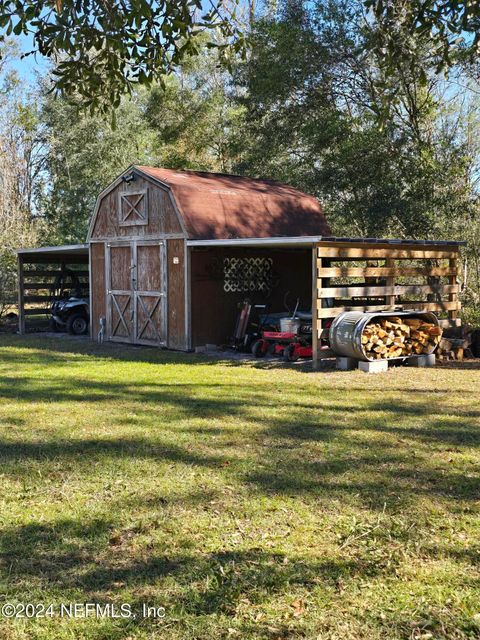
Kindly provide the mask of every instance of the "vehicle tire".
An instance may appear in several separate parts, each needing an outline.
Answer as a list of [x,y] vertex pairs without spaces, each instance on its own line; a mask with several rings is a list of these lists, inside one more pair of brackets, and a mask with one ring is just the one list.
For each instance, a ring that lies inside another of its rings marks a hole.
[[278,345],[278,343],[277,342],[273,342],[268,345],[268,347],[266,353],[269,357],[273,357],[273,356],[277,355],[277,353],[276,349]]
[[299,356],[295,354],[295,346],[293,345],[289,345],[284,349],[283,354],[284,359],[288,362],[294,362],[298,360]]
[[61,331],[61,327],[54,318],[50,318],[49,321],[49,331],[54,332],[59,332]]
[[260,358],[265,356],[264,345],[264,341],[261,339],[254,342],[251,349],[252,355],[256,358]]
[[79,313],[73,313],[68,319],[66,325],[68,332],[73,335],[82,335],[86,333],[88,328],[88,319],[83,314]]

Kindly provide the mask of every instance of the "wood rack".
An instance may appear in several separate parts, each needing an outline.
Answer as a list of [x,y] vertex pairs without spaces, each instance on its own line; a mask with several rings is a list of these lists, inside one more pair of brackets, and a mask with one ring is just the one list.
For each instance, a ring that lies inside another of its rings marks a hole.
[[314,367],[322,357],[331,357],[332,351],[322,349],[321,334],[333,318],[346,311],[366,311],[375,312],[412,309],[413,310],[432,311],[440,315],[446,315],[452,322],[456,319],[461,308],[459,297],[459,244],[455,243],[361,242],[336,241],[320,241],[314,246],[313,311],[313,353]]

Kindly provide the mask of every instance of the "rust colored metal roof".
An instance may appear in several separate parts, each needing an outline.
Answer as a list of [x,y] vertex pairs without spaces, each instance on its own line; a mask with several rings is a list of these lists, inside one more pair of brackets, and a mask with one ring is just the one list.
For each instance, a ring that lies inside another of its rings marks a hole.
[[138,170],[167,185],[171,190],[185,225],[189,239],[205,240],[212,239],[290,237],[331,235],[331,232],[320,205],[316,198],[287,185],[271,181],[258,180],[239,176],[138,166]]

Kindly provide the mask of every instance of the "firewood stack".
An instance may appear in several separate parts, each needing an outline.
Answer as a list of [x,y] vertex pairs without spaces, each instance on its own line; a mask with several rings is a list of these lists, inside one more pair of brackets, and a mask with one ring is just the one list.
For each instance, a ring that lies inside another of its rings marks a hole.
[[475,342],[476,332],[469,324],[464,324],[458,327],[456,326],[445,329],[437,351],[437,358],[440,360],[462,360],[465,358],[474,358],[477,354],[477,350]]
[[362,335],[361,341],[366,356],[370,359],[386,359],[412,356],[432,353],[439,343],[442,337],[442,329],[436,325],[417,318],[410,318],[390,317],[374,321],[367,325]]
[[437,359],[442,360],[457,360],[462,361],[466,357],[471,357],[469,351],[470,343],[466,340],[450,338],[452,339],[442,338],[437,351]]

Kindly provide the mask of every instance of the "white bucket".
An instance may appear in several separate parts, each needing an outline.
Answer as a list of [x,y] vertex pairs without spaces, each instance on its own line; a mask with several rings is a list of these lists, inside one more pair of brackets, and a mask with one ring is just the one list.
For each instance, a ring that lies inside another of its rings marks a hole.
[[297,318],[280,318],[280,328],[281,332],[297,333],[301,324],[301,320]]

